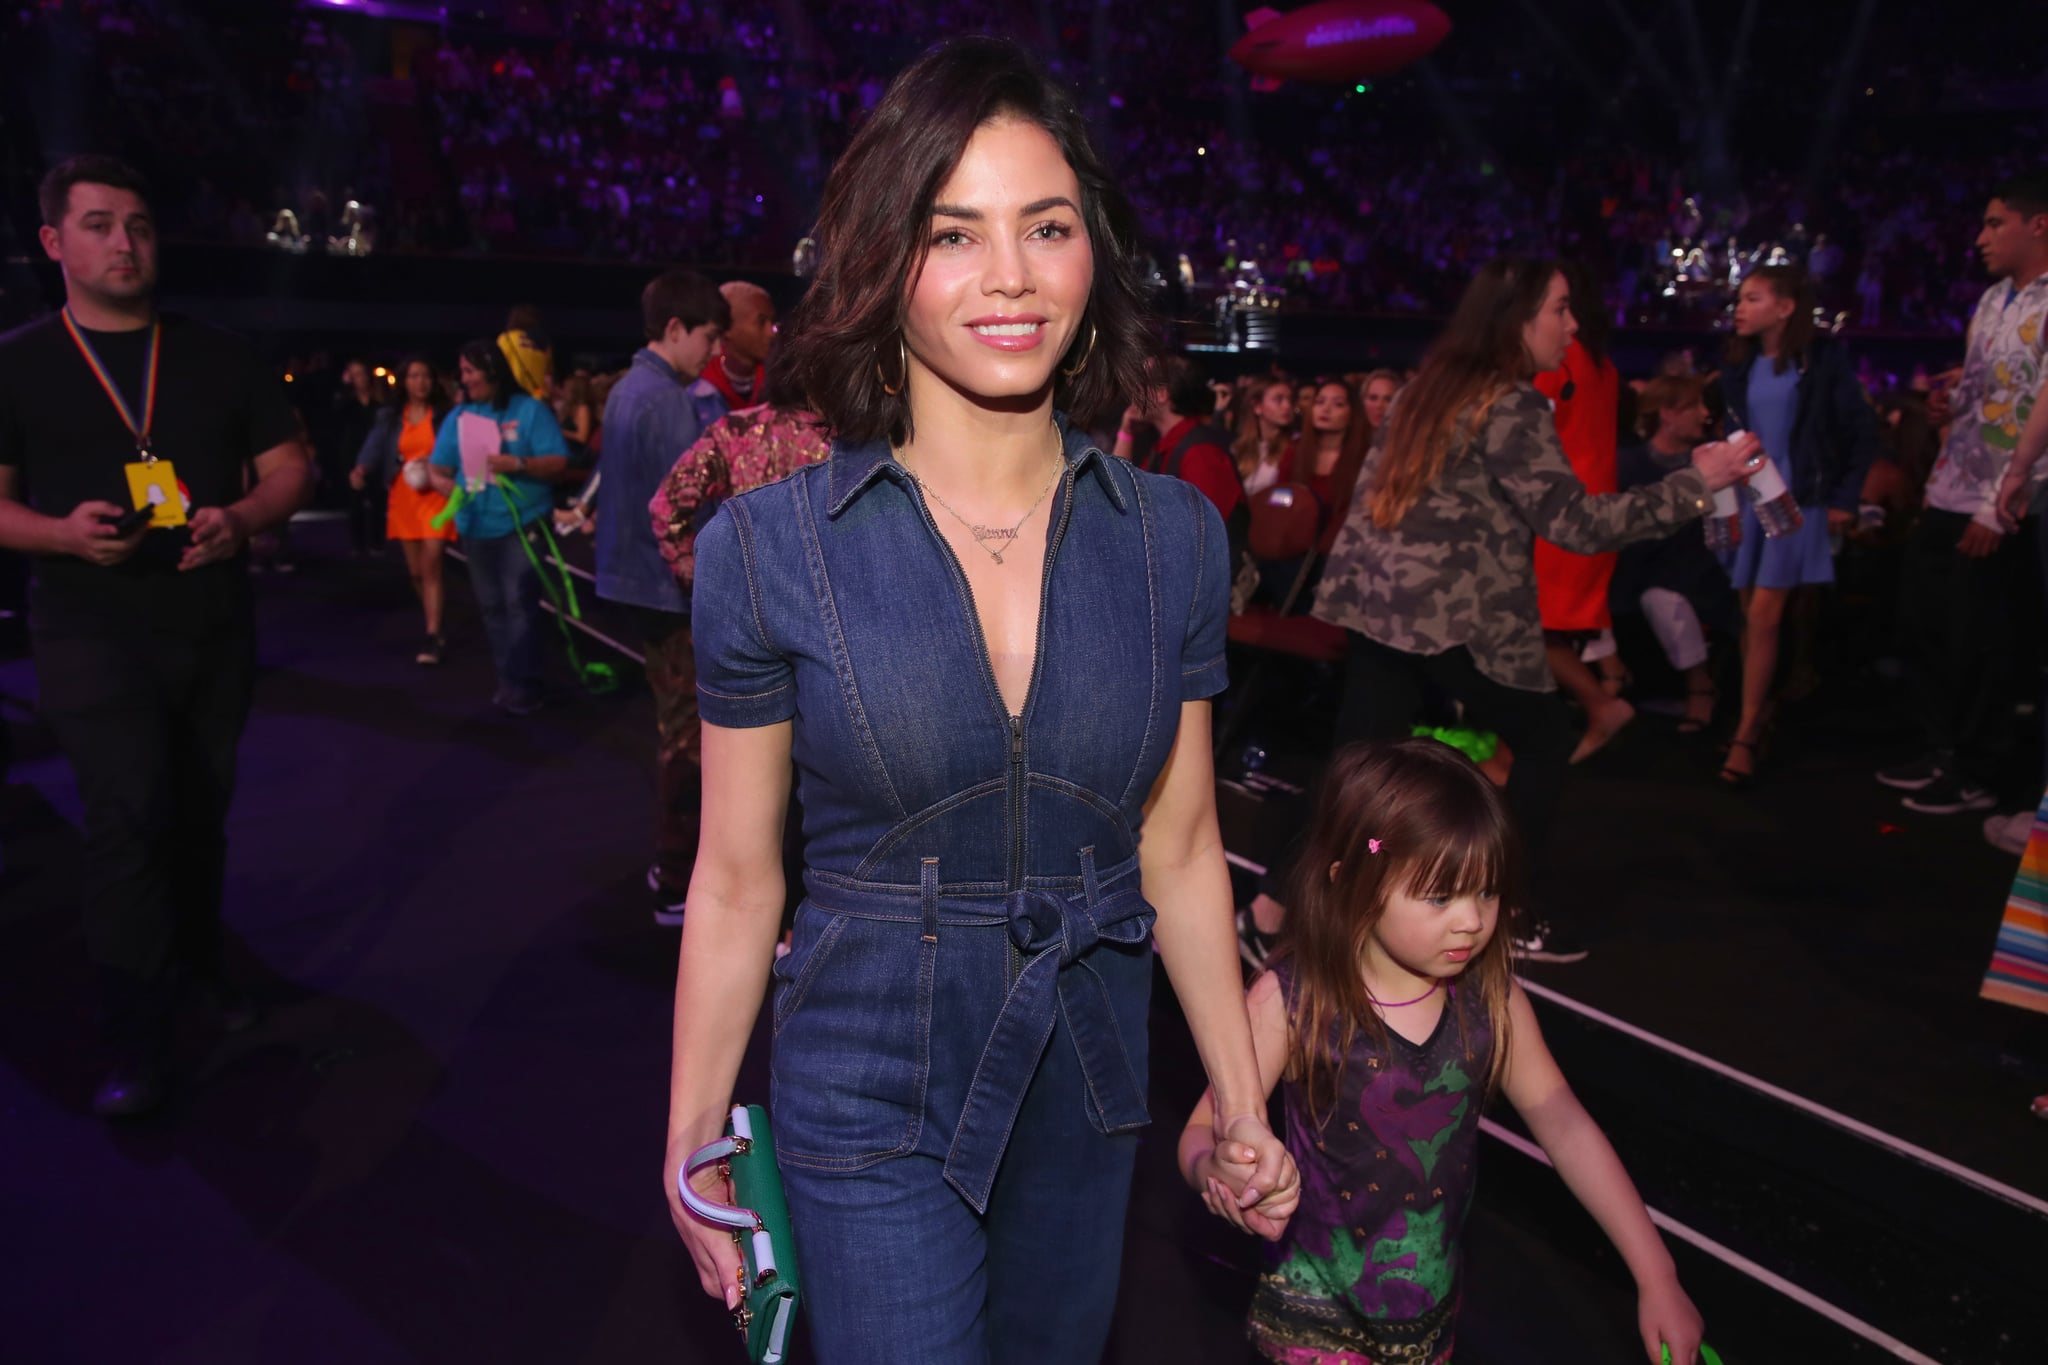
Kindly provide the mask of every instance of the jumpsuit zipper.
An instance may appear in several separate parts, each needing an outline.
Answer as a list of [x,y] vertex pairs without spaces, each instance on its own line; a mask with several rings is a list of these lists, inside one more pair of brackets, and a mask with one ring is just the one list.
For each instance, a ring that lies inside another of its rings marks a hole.
[[[1020,714],[1010,716],[1003,705],[973,590],[950,543],[945,539],[919,489],[916,501],[923,519],[944,553],[966,603],[978,656],[990,693],[1005,716],[1009,737],[1007,784],[1011,838],[1006,883],[1009,892],[1021,891],[1025,885],[1024,792],[1024,720],[1034,696],[1045,649],[1047,602],[1055,557],[1072,513],[1071,469],[1062,475],[1059,519],[1050,530],[1041,581],[1041,595],[1032,671]],[[1022,970],[1022,952],[1011,942],[1009,979],[1013,983]]]

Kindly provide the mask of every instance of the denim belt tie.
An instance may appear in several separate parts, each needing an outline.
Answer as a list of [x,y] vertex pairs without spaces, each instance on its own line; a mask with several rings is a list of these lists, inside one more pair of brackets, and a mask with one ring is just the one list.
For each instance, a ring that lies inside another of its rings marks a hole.
[[1027,1088],[1055,1024],[1055,1008],[1066,1021],[1086,1083],[1090,1123],[1105,1135],[1133,1130],[1149,1121],[1146,1100],[1127,1053],[1106,985],[1086,959],[1099,942],[1136,947],[1147,940],[1153,915],[1132,872],[1119,890],[1103,895],[1090,849],[1081,852],[1083,895],[1073,898],[1030,888],[1007,896],[1008,934],[1025,959],[1002,1007],[976,1069],[945,1166],[945,1177],[977,1212],[985,1213],[996,1172]]

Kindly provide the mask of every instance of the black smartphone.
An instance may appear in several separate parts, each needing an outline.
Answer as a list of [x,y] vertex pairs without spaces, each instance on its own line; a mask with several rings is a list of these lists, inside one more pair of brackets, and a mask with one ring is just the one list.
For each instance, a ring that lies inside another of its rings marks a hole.
[[118,518],[112,524],[116,538],[124,539],[153,521],[156,509],[154,503],[145,505]]

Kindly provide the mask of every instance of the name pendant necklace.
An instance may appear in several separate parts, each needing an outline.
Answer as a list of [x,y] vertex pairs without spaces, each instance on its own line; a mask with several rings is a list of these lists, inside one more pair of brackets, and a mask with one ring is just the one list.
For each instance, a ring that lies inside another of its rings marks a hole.
[[971,533],[977,546],[989,554],[998,565],[1004,563],[1004,554],[1014,542],[1021,528],[1048,498],[1066,468],[1064,458],[1057,458],[1052,476],[1038,497],[1016,523],[1008,527],[991,527],[971,521],[951,506],[915,472],[911,470],[911,477],[923,494],[929,497]]

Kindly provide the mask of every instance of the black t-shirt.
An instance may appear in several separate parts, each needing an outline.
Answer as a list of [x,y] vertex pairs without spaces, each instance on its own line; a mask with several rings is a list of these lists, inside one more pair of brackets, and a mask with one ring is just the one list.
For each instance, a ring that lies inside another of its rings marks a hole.
[[[99,499],[126,510],[134,505],[124,468],[138,459],[134,438],[55,314],[0,338],[0,464],[16,469],[19,498],[46,516],[67,517],[80,503]],[[163,316],[158,393],[150,444],[158,458],[171,463],[193,509],[228,506],[242,497],[253,477],[252,457],[297,437],[299,425],[280,384],[245,342],[221,330],[174,315]],[[150,530],[133,558],[109,569],[69,555],[37,558],[31,618],[44,631],[150,628],[192,632],[227,623],[247,607],[246,565],[240,558],[182,574],[176,569],[190,532],[182,527]],[[85,333],[131,410],[141,418],[149,329]]]

